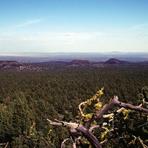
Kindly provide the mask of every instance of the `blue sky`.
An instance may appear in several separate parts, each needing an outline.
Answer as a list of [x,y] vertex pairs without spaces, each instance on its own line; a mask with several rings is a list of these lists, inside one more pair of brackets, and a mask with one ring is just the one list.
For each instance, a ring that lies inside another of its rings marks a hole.
[[112,51],[139,52],[141,51],[148,52],[148,0],[0,0],[0,54],[7,53],[39,52],[108,52]]

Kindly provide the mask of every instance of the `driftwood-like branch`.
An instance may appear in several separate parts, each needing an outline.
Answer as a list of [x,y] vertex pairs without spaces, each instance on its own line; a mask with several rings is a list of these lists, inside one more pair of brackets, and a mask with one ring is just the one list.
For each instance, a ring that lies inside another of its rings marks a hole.
[[144,144],[142,139],[139,137],[138,138],[138,139],[140,142],[143,148],[148,148],[148,146]]
[[120,107],[124,107],[124,108],[133,110],[141,112],[148,114],[148,109],[144,108],[141,106],[135,106],[131,104],[127,103],[121,102],[117,99],[115,100],[113,101],[115,101],[115,105],[119,106]]
[[76,123],[61,121],[57,121],[57,122],[49,120],[50,119],[47,119],[51,125],[58,126],[63,126],[74,129],[78,132],[82,133],[83,136],[87,139],[88,139],[88,140],[91,144],[93,146],[96,148],[101,148],[102,147],[99,142],[97,138],[87,129],[83,126]]
[[100,125],[95,125],[91,127],[90,127],[89,131],[91,132],[95,129],[100,128]]
[[60,121],[58,120],[54,121],[47,119],[48,122],[49,120],[50,125],[59,126],[63,126],[67,127],[71,129],[77,129],[79,125],[78,123],[70,122]]
[[5,148],[7,148],[9,144],[9,142],[5,143],[0,143],[0,147],[3,146]]
[[66,138],[66,140],[65,138],[61,144],[61,148],[65,148],[65,143],[68,141],[72,141],[73,145],[72,143],[72,148],[76,148],[76,144],[74,140],[71,138]]
[[119,101],[117,96],[113,96],[115,97],[109,102],[111,103],[104,105],[104,106],[101,110],[96,113],[96,116],[94,116],[94,120],[102,118],[104,114],[105,114],[115,106],[121,107],[125,107],[124,108],[133,110],[141,112],[148,114],[148,109],[144,108],[141,106],[135,106],[131,104],[122,102]]
[[65,144],[67,141],[71,141],[71,139],[70,138],[66,138],[66,140],[65,138],[61,144],[61,148],[65,148]]
[[[93,135],[92,131],[96,128],[100,128],[99,127],[98,125],[92,127],[86,126],[86,127],[77,123],[71,122],[60,121],[58,120],[52,121],[48,119],[47,119],[51,125],[58,126],[64,126],[70,129],[70,132],[81,133],[91,144],[94,148],[100,148],[102,147],[97,138]],[[141,106],[135,106],[131,104],[122,102],[119,101],[117,96],[113,96],[115,97],[109,102],[109,104],[104,105],[103,108],[96,112],[96,114],[89,120],[85,122],[91,122],[95,120],[99,120],[100,119],[104,117],[102,116],[106,117],[105,114],[107,114],[109,110],[110,110],[115,106],[121,107],[127,109],[129,109],[141,112],[148,114],[148,109],[144,108]],[[75,142],[74,145],[76,148]]]
[[77,129],[77,131],[82,133],[85,138],[89,141],[94,148],[102,148],[102,147],[97,138],[86,128],[84,126],[80,125]]
[[65,148],[65,143],[70,140],[71,142],[71,139],[70,138],[66,138],[66,140],[65,138],[61,144],[61,148]]
[[9,142],[7,142],[4,148],[7,148],[9,144]]

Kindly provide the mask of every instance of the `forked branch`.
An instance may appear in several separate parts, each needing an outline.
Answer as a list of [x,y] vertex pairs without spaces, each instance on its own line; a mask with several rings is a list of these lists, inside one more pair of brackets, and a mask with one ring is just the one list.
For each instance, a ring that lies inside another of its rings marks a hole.
[[[74,131],[79,134],[83,135],[90,143],[94,148],[100,148],[102,147],[98,139],[97,138],[92,132],[95,128],[99,128],[99,125],[94,126],[90,127],[86,127],[80,124],[73,122],[68,122],[56,120],[52,121],[52,120],[47,119],[51,125],[58,126],[63,126],[68,128],[70,132],[73,131]],[[115,106],[119,106],[117,107],[128,109],[137,111],[142,112],[148,114],[148,109],[144,108],[141,106],[137,106],[127,103],[121,102],[119,101],[117,96],[113,96],[115,97],[109,102],[109,104],[104,105],[101,109],[97,111],[95,115],[90,119],[87,121],[85,122],[91,122],[89,121],[93,122],[95,120],[99,120],[106,114]],[[76,145],[75,146],[76,148]]]

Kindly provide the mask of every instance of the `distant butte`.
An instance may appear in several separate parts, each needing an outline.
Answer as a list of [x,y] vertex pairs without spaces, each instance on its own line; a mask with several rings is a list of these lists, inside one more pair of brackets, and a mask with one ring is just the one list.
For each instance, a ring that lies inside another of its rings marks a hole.
[[110,59],[104,62],[104,64],[128,64],[129,62],[128,61],[124,61],[113,58]]

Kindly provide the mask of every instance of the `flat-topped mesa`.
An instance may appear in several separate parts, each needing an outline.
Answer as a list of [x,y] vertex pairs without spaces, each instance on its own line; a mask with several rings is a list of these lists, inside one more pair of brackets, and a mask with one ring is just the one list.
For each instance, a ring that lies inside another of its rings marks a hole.
[[73,65],[89,65],[90,63],[90,61],[86,60],[81,60],[77,59],[79,60],[75,59],[77,60],[73,60],[68,64]]

